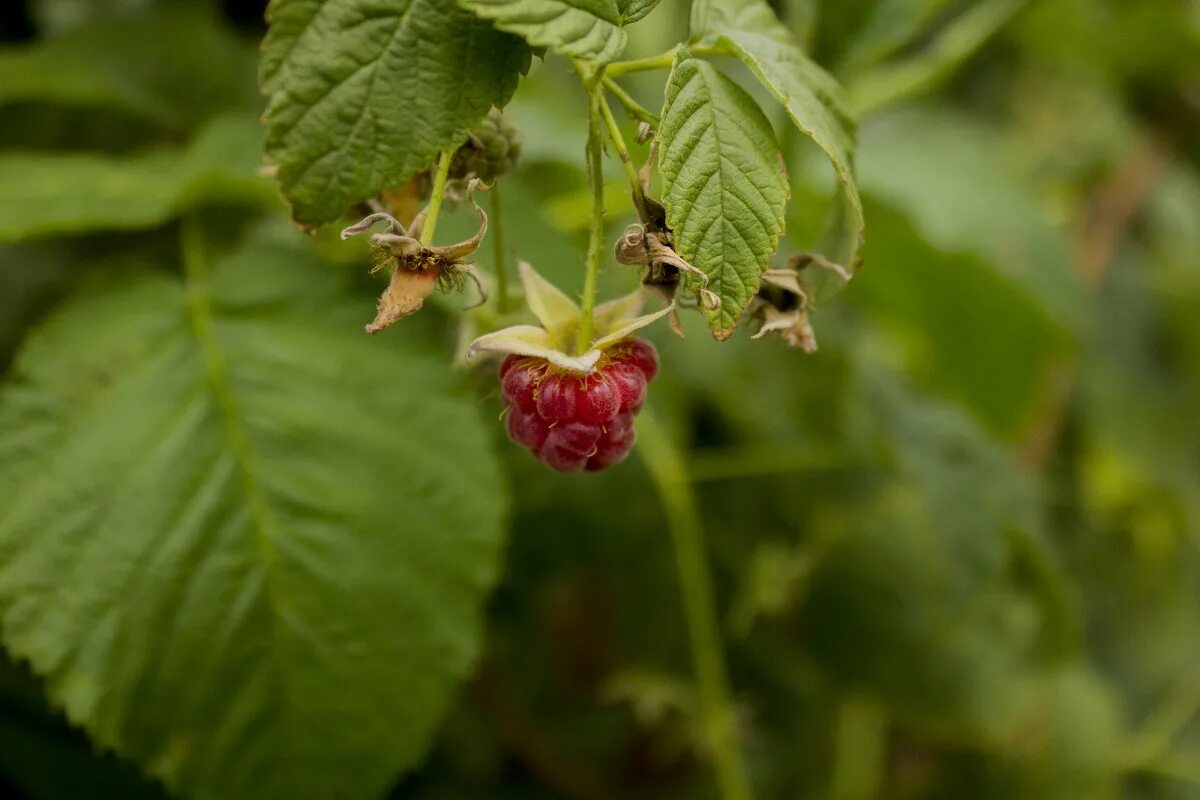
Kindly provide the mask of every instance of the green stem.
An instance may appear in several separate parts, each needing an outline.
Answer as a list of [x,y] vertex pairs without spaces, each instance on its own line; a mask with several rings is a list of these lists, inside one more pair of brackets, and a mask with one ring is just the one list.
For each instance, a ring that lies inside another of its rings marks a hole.
[[610,77],[616,77],[628,73],[634,72],[669,68],[674,61],[678,46],[655,56],[640,59],[617,62],[608,65],[606,72]]
[[496,303],[497,312],[502,315],[508,313],[508,281],[502,219],[502,204],[500,186],[498,180],[491,191],[491,208],[492,212],[491,229],[493,244],[493,256],[497,298]]
[[626,109],[629,114],[635,118],[657,128],[660,122],[659,117],[641,105],[618,84],[611,77],[605,76],[603,83],[605,87]]
[[593,315],[596,297],[597,278],[603,234],[604,192],[602,164],[603,134],[601,128],[601,114],[603,65],[593,71],[585,74],[584,81],[588,93],[589,115],[588,137],[586,147],[587,177],[592,197],[592,211],[589,227],[589,240],[585,265],[585,278],[580,307],[581,313],[576,335],[576,354],[581,355],[587,351],[592,341],[594,324]]
[[668,530],[672,539],[680,588],[698,686],[703,729],[714,756],[715,766],[723,800],[749,800],[752,796],[735,733],[736,719],[723,659],[712,584],[707,567],[701,527],[696,508],[696,502],[683,459],[651,413],[643,412],[638,421],[639,453],[658,491],[666,513]]
[[601,95],[600,102],[600,108],[612,142],[628,178],[630,184],[633,201],[640,219],[645,222],[648,218],[644,195],[639,177],[616,120],[606,100]]
[[[671,49],[657,55],[641,59],[615,62],[607,66],[606,74],[614,78],[629,73],[652,70],[670,68],[676,58],[678,53],[686,45],[679,45]],[[704,44],[692,44],[685,47],[691,55],[698,56],[727,55],[726,49],[720,45]]]
[[420,237],[420,243],[425,246],[429,246],[433,241],[443,201],[449,171],[455,150],[451,148],[441,152],[439,157],[438,166],[424,224]]

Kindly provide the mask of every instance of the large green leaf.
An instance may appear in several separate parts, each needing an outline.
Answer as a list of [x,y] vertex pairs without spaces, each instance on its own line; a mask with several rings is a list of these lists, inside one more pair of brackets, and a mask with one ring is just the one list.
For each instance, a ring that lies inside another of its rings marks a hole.
[[0,243],[55,234],[74,234],[103,229],[131,229],[158,226],[184,209],[203,201],[278,203],[270,183],[258,174],[260,131],[257,121],[249,115],[218,118],[200,131],[187,149],[162,149],[128,157],[70,154],[12,153],[0,155]]
[[1059,321],[1042,307],[1023,285],[1007,279],[992,263],[966,250],[941,250],[929,244],[899,212],[868,197],[867,207],[877,234],[865,248],[872,268],[863,270],[847,297],[863,306],[882,324],[891,346],[904,351],[911,369],[921,381],[964,404],[993,432],[1012,439],[1026,432],[1036,413],[1045,407],[1055,368],[1064,365],[1071,352],[1071,339]]
[[[547,47],[561,54],[585,60],[607,61],[619,54],[625,45],[626,35],[621,28],[624,9],[614,0],[459,0],[464,7],[491,21],[499,28],[519,35],[535,46]],[[623,0],[622,7],[629,1]]]
[[1055,225],[1034,183],[1023,176],[1026,142],[1006,138],[1002,133],[965,114],[938,107],[911,107],[875,117],[862,130],[863,147],[859,175],[863,191],[906,213],[928,242],[943,250],[975,253],[987,261],[1015,290],[1032,295],[1064,327],[1078,331],[1084,320],[1085,300],[1082,282],[1074,266],[1070,241],[1062,226]]
[[704,313],[716,338],[725,339],[737,325],[740,314],[759,287],[760,277],[783,232],[788,186],[772,125],[750,95],[711,65],[698,59],[686,58],[677,62],[668,83],[659,132],[660,146],[658,165],[663,181],[663,201],[678,253],[708,275],[708,287],[721,298],[721,305]]
[[863,211],[854,175],[855,123],[838,82],[803,53],[796,41],[765,0],[694,0],[691,18],[692,40],[707,42],[743,61],[754,75],[786,109],[794,124],[817,144],[830,160],[842,189],[844,207],[836,211],[846,221],[831,228],[837,233],[821,243],[824,254],[852,274],[856,266],[858,251],[864,240]]
[[285,231],[258,239],[208,274],[195,236],[187,236],[187,281],[159,274],[113,277],[69,303],[32,335],[0,397],[0,620],[4,644],[43,677],[49,695],[98,742],[132,758],[178,793],[197,798],[373,798],[421,756],[455,686],[478,651],[481,600],[496,576],[504,505],[498,470],[474,404],[458,390],[442,362],[401,337],[376,341],[361,334],[362,298],[346,292],[339,277]]
[[272,0],[268,10],[271,26],[264,45],[261,74],[264,91],[268,93],[266,154],[278,167],[278,181],[297,221],[310,226],[336,220],[350,204],[364,200],[385,186],[402,182],[433,161],[440,150],[459,145],[493,105],[502,106],[511,96],[530,56],[522,40],[497,30],[450,0],[398,0],[383,7],[368,0]]
[[62,36],[0,52],[0,105],[19,103],[45,103],[88,108],[114,108],[171,128],[189,128],[228,108],[256,112],[260,101],[252,79],[255,53],[252,43],[241,41],[217,24],[214,14],[197,4],[169,4],[142,14],[129,14],[83,27]]
[[804,617],[810,634],[805,647],[845,685],[883,699],[899,719],[941,736],[994,737],[1011,733],[1028,715],[1040,667],[1061,647],[1049,637],[1064,628],[1045,585],[1062,579],[1055,570],[1032,578],[1027,556],[1011,544],[1016,536],[1038,552],[1041,508],[1039,492],[1002,446],[986,437],[956,408],[928,401],[902,385],[876,364],[866,375],[865,428],[875,428],[894,466],[888,481],[876,495],[840,512],[840,535],[822,555],[813,577]]

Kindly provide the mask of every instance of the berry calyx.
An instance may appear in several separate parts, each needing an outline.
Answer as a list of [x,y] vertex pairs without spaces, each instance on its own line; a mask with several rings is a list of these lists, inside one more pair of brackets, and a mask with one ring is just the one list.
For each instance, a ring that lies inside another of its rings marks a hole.
[[605,357],[590,375],[572,372],[555,366],[545,359],[533,356],[508,355],[500,366],[498,374],[506,407],[506,429],[510,439],[526,448],[538,459],[555,470],[566,472],[603,470],[625,459],[635,444],[634,417],[644,403],[648,383],[658,372],[657,353],[651,343],[630,337],[606,350]]

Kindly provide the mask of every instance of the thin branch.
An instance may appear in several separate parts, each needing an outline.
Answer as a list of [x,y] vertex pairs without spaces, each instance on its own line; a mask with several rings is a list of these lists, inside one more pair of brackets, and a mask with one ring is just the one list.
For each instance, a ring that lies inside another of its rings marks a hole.
[[696,507],[696,501],[684,462],[665,432],[650,413],[643,411],[638,421],[639,453],[657,489],[666,513],[668,530],[673,543],[680,588],[698,686],[703,728],[708,743],[712,750],[723,800],[748,800],[752,797],[736,735],[736,719],[723,658],[712,584],[707,564],[701,526]]
[[602,96],[600,100],[600,108],[612,142],[628,178],[630,185],[633,202],[640,218],[643,222],[647,222],[648,217],[644,195],[640,179],[618,125],[607,102]]
[[576,337],[576,354],[581,355],[590,348],[594,325],[593,314],[596,300],[597,280],[603,235],[604,215],[604,189],[602,159],[603,137],[601,126],[602,79],[604,67],[600,66],[589,72],[584,67],[579,67],[588,95],[588,136],[585,150],[588,182],[591,193],[592,204],[589,228],[589,240],[585,265],[585,278],[580,307],[581,314]]
[[661,121],[658,116],[641,105],[622,87],[609,76],[604,76],[603,83],[605,87],[625,108],[630,115],[639,120],[645,122],[656,129]]

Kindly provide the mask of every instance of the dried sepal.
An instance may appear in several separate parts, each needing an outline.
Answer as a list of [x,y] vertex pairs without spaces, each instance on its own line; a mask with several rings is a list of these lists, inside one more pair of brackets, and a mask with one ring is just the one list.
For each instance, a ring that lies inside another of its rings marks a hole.
[[370,240],[375,256],[373,272],[387,267],[391,270],[389,285],[380,296],[375,319],[365,327],[369,333],[377,333],[399,320],[420,310],[426,298],[437,288],[447,291],[461,291],[466,278],[472,279],[479,289],[483,303],[487,298],[485,284],[473,265],[464,261],[476,251],[487,232],[488,220],[486,214],[473,199],[472,192],[481,184],[473,179],[468,186],[467,197],[480,217],[480,225],[476,233],[468,239],[451,245],[437,246],[422,244],[420,238],[427,215],[422,210],[407,227],[387,211],[374,211],[341,232],[342,240],[364,233],[383,222],[384,230],[371,234]]
[[380,296],[375,319],[364,327],[367,332],[373,334],[386,328],[395,322],[420,310],[425,300],[434,290],[437,285],[438,276],[436,270],[429,269],[419,270],[404,268],[397,268],[392,272],[388,286]]
[[[712,311],[721,306],[721,298],[708,288],[708,276],[677,253],[670,245],[670,235],[667,231],[655,228],[653,224],[635,223],[627,227],[615,245],[615,256],[619,263],[644,267],[646,271],[642,283],[654,291],[667,302],[673,301],[683,275],[691,275],[700,284],[697,293],[701,306]],[[673,321],[672,328],[677,328],[677,321]]]
[[775,332],[791,346],[813,354],[818,348],[815,333],[808,317],[809,298],[800,281],[799,269],[810,262],[792,258],[785,268],[766,270],[762,276],[762,286],[748,307],[746,313],[760,321],[760,328],[751,338],[758,339]]
[[806,309],[796,308],[789,311],[781,311],[769,305],[764,305],[761,312],[763,322],[759,329],[751,338],[758,339],[769,333],[777,333],[791,346],[802,350],[807,353],[817,352],[818,347],[814,331],[808,319]]

